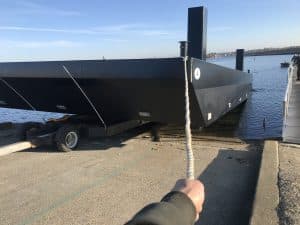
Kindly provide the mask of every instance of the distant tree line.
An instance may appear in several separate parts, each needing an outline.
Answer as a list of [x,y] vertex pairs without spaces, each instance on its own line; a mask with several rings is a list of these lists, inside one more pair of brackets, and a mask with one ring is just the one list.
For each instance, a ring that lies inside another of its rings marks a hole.
[[277,55],[294,54],[300,54],[300,46],[294,46],[294,47],[276,48],[268,48],[252,50],[247,50],[245,54],[249,56],[253,56],[268,55]]
[[[300,46],[291,46],[293,47],[275,48],[269,48],[259,49],[249,50],[245,51],[245,55],[248,56],[254,56],[273,55],[277,55],[296,54],[300,54]],[[235,54],[235,52],[226,52],[224,53],[210,53],[206,56],[209,58],[212,58],[228,56],[234,56]]]

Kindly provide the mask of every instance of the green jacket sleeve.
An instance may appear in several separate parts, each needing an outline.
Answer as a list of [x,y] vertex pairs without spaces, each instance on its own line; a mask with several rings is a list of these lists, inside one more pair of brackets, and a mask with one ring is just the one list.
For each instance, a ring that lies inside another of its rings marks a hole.
[[125,224],[127,225],[193,225],[195,221],[196,215],[196,210],[192,202],[188,196],[181,192],[171,192],[162,199],[160,203],[153,203],[147,206],[140,211],[134,216],[132,220]]

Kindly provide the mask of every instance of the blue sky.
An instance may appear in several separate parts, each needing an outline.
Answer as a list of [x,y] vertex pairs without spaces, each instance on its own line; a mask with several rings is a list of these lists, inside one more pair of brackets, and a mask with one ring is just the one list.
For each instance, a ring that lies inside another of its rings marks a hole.
[[122,0],[67,0],[0,0],[1,5],[0,12],[0,61],[31,60],[82,59],[115,58],[169,57],[178,55],[178,40],[186,40],[187,20],[187,7],[205,5],[208,9],[208,52],[230,51],[238,48],[250,49],[268,47],[279,47],[295,45],[300,45],[300,0],[254,0],[250,1],[236,0],[208,0],[204,1],[194,0]]

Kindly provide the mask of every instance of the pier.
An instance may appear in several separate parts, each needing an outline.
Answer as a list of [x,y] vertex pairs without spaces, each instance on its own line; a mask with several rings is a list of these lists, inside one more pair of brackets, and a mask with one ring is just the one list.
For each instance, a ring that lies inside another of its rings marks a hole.
[[287,87],[283,106],[284,110],[283,134],[283,141],[289,143],[291,143],[300,144],[300,81],[297,81],[297,73],[298,69],[300,69],[297,65],[291,65],[289,69],[288,78],[288,83]]

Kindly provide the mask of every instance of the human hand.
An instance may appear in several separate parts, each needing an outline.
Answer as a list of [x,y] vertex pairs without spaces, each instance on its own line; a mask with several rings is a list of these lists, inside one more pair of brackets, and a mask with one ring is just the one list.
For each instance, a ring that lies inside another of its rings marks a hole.
[[196,220],[197,221],[199,217],[199,214],[202,212],[204,200],[205,200],[205,194],[204,185],[198,180],[192,180],[182,179],[177,181],[173,190],[182,192],[186,194],[192,201],[195,207],[197,213]]

